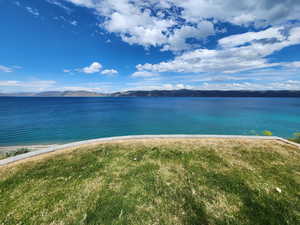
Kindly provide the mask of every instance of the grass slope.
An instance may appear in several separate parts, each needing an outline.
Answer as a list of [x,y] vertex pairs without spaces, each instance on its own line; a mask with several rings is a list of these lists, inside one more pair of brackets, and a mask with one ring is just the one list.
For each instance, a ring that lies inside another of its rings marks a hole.
[[179,140],[173,139],[164,140],[156,139],[154,140],[135,140],[95,145],[41,156],[22,162],[0,168],[0,224],[161,224],[200,224],[204,225],[213,224],[219,225],[228,224],[270,225],[299,224],[300,218],[300,151],[294,147],[274,141],[202,139]]

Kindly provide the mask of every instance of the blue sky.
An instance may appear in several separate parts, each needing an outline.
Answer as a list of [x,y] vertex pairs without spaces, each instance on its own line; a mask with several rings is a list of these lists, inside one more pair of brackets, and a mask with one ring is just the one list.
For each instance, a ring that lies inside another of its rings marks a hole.
[[0,44],[0,92],[34,92],[54,90],[87,90],[101,92],[109,92],[131,90],[175,89],[185,88],[207,90],[300,90],[300,0],[294,0],[209,0],[98,0],[0,0],[0,23],[1,27]]

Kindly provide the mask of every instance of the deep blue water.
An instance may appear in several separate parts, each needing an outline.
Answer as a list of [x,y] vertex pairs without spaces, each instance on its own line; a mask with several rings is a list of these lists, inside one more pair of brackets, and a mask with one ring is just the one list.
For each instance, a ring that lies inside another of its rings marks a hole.
[[43,98],[25,97],[0,97],[0,146],[26,144],[38,144],[61,143],[102,137],[139,134],[237,134],[250,135],[255,133],[260,133],[264,130],[271,130],[275,136],[290,137],[295,132],[300,132],[300,98],[153,98],[149,97],[144,98],[59,98],[47,97]]

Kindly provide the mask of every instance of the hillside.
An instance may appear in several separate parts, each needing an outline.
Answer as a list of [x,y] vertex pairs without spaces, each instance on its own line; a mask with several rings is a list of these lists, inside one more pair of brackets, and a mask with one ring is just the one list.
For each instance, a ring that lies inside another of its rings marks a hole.
[[164,90],[142,91],[133,91],[121,92],[113,93],[112,96],[125,97],[300,97],[300,91],[230,91],[210,90],[212,91],[183,89],[181,90]]
[[0,168],[0,224],[148,224],[156,224],[249,225],[294,225],[299,224],[300,201],[299,196],[300,183],[299,176],[300,151],[295,147],[273,140],[221,139],[149,139],[147,140],[128,140],[81,147],[39,156]]
[[25,92],[19,93],[0,93],[0,96],[10,96],[29,97],[99,97],[106,96],[106,94],[94,92],[86,91],[49,91],[47,92],[30,93]]
[[104,96],[104,94],[95,92],[85,91],[64,91],[62,92],[42,92],[35,95],[35,96],[42,97],[57,97],[55,96],[62,97],[83,97]]
[[32,97],[300,97],[300,91],[289,91],[285,90],[279,91],[231,91],[209,90],[198,90],[183,89],[179,90],[163,90],[141,91],[132,91],[116,92],[108,94],[101,93],[88,91],[53,91],[33,93],[32,92],[12,93],[0,93],[0,96],[9,96]]

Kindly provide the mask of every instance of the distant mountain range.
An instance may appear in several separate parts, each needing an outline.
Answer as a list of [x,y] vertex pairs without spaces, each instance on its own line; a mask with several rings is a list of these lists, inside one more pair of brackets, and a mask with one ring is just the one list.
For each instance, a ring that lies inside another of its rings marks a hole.
[[146,96],[153,97],[300,97],[300,91],[231,91],[209,90],[198,90],[182,89],[180,90],[164,90],[142,91],[130,91],[113,93],[112,96],[121,97],[148,97]]
[[15,93],[0,93],[0,96],[4,96],[35,97],[300,97],[300,90],[294,91],[283,90],[269,91],[231,91],[209,90],[198,90],[183,89],[179,90],[163,90],[141,91],[131,91],[117,92],[109,94],[100,93],[88,91],[52,91],[35,93],[31,92]]
[[0,93],[0,96],[12,96],[25,97],[97,97],[108,96],[105,94],[95,92],[87,91],[48,91],[46,92],[40,92],[36,93],[30,92],[10,93]]

